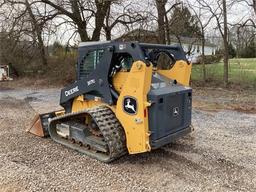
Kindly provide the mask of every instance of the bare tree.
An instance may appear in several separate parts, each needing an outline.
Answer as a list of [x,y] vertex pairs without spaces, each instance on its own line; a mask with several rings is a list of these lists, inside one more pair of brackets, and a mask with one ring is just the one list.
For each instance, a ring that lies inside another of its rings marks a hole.
[[235,3],[239,3],[242,2],[246,4],[247,4],[247,6],[251,7],[253,10],[255,14],[256,17],[256,0],[232,0],[231,4]]
[[[47,55],[45,49],[43,37],[43,32],[44,28],[48,21],[52,20],[56,15],[57,17],[57,13],[51,14],[51,11],[46,10],[46,7],[40,7],[35,1],[23,0],[6,0],[5,3],[7,3],[12,7],[16,9],[17,14],[18,14],[16,18],[20,20],[22,20],[27,23],[27,27],[22,29],[26,34],[26,35],[31,37],[36,46],[38,47],[39,51],[39,56],[43,65],[47,65]],[[14,21],[13,26],[17,27],[17,23],[15,22]]]
[[254,10],[255,16],[256,14],[256,0],[252,0],[252,4],[251,4]]
[[[206,80],[206,74],[205,57],[205,32],[207,28],[207,27],[211,21],[213,17],[213,15],[208,16],[205,12],[204,14],[202,8],[200,5],[200,0],[196,0],[196,1],[199,5],[198,7],[193,4],[192,6],[188,0],[188,6],[193,10],[194,14],[197,19],[198,22],[200,26],[201,32],[201,38],[202,52],[202,56],[201,54],[202,61],[203,77],[203,81],[205,84]],[[200,10],[195,10],[195,8],[197,8]],[[208,19],[205,19],[206,18]]]
[[[103,27],[105,18],[110,8],[112,2],[110,1],[92,0],[87,1],[73,0],[66,0],[62,1],[54,0],[56,1],[45,0],[41,0],[41,2],[45,3],[53,8],[60,14],[67,16],[75,25],[82,41],[100,40],[101,31],[102,27]],[[93,28],[91,38],[89,33],[89,29],[88,29],[91,24],[92,20],[94,20]]]
[[228,35],[227,18],[227,9],[226,0],[222,0],[223,16],[224,17],[223,30],[222,34],[224,43],[224,86],[227,87],[228,85],[228,61],[229,57],[228,44]]
[[7,63],[13,62],[15,63],[24,64],[30,61],[33,56],[31,47],[33,46],[33,42],[26,41],[27,35],[29,30],[29,26],[27,20],[27,16],[24,12],[25,8],[24,6],[14,6],[13,2],[4,1],[1,7],[0,13],[1,17],[0,16],[1,22],[1,31],[0,35],[1,41],[1,58],[2,62]]
[[198,1],[198,3],[211,14],[216,21],[217,25],[217,27],[221,35],[223,40],[224,50],[223,56],[224,58],[224,75],[223,73],[224,86],[227,87],[228,85],[228,62],[229,58],[228,47],[228,38],[227,13],[227,9],[226,0],[218,0],[213,4],[212,4],[205,0],[202,0]]
[[241,20],[234,24],[230,24],[233,26],[239,26],[239,28],[247,27],[249,27],[247,26],[256,28],[256,0],[232,0],[230,4],[230,7],[235,6],[236,6],[240,3],[247,5],[248,9],[248,13],[250,12],[250,8],[252,13],[253,14],[247,14],[246,18],[242,18]]
[[[138,24],[139,22],[143,22],[146,18],[146,17],[142,15],[142,13],[137,10],[131,5],[133,5],[130,1],[128,4],[124,4],[124,2],[116,2],[112,4],[112,5],[108,10],[106,16],[105,22],[103,27],[105,31],[106,37],[107,40],[111,40],[112,33],[110,32],[119,24],[125,27],[130,31],[129,26],[133,24]],[[115,4],[118,7],[114,7]]]
[[[36,40],[40,53],[41,60],[43,65],[47,65],[47,57],[44,44],[43,35],[43,29],[47,21],[51,20],[58,15],[56,14],[58,13],[51,14],[49,15],[44,12],[44,15],[40,14],[40,11],[38,7],[34,6],[33,7],[33,3],[31,3],[27,0],[25,0],[25,4],[28,14],[29,15],[32,28],[32,32],[34,35],[37,41]],[[33,12],[33,9],[36,9],[34,10],[36,13]]]
[[165,20],[166,10],[165,6],[167,2],[167,0],[156,0],[157,14],[158,30],[159,43],[166,44],[166,33]]
[[[172,25],[172,21],[171,23],[168,18],[168,14],[172,12],[171,11],[179,5],[182,4],[180,1],[176,1],[168,2],[168,0],[155,0],[156,7],[157,11],[157,17],[158,29],[158,33],[159,43],[166,44],[166,43],[170,44],[171,43],[170,36],[170,26]],[[168,8],[167,9],[167,4],[170,7]]]
[[37,21],[36,17],[33,12],[32,9],[31,4],[27,1],[29,0],[25,0],[25,5],[29,15],[31,22],[33,30],[32,30],[38,41],[38,46],[40,51],[40,55],[42,62],[43,65],[47,65],[47,60],[45,51],[44,44],[42,36],[42,26],[40,26],[40,25]]
[[[256,21],[256,0],[232,0],[230,4],[230,7],[234,6],[234,7],[238,5],[238,4],[242,4],[247,5],[248,9],[248,13],[247,13],[246,17],[241,18],[238,22],[234,23],[229,23],[236,31],[235,30],[236,36],[236,37],[235,41],[237,57],[240,57],[241,55],[241,49],[242,49],[247,46],[248,42],[249,40],[249,42],[255,37]],[[250,8],[252,13],[253,14],[247,14],[250,12]],[[253,29],[254,27],[254,31]]]

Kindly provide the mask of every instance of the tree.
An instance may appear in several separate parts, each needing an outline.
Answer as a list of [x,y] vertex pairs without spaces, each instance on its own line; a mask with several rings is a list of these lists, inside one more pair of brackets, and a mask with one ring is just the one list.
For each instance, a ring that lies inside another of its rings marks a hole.
[[[17,20],[21,20],[26,23],[27,28],[21,27],[25,34],[33,39],[33,43],[36,45],[39,50],[39,57],[41,58],[41,62],[43,65],[47,65],[47,57],[44,44],[43,35],[43,30],[45,27],[48,21],[50,21],[58,14],[51,14],[51,11],[47,11],[45,7],[44,8],[37,6],[36,2],[35,1],[23,0],[6,0],[5,3],[11,5],[9,6],[13,7],[17,14],[16,19],[17,22]],[[16,28],[18,24],[15,20],[13,24]]]
[[242,48],[241,48],[240,52],[240,56],[243,58],[255,58],[256,56],[256,42],[255,44],[256,39],[254,35],[247,44]]
[[233,0],[232,3],[237,3],[244,2],[247,6],[252,8],[256,16],[256,0]]
[[223,41],[224,49],[223,55],[224,59],[224,75],[223,73],[224,86],[227,87],[228,85],[228,38],[227,13],[227,9],[226,0],[220,0],[214,1],[217,3],[212,4],[209,2],[205,0],[201,0],[197,2],[199,2],[203,9],[207,10],[212,15],[215,20],[217,24],[217,27],[221,35]]
[[178,1],[174,3],[169,4],[169,8],[167,10],[166,8],[168,1],[169,0],[155,0],[156,7],[157,11],[157,16],[158,32],[158,42],[164,44],[169,44],[171,43],[170,36],[170,22],[168,18],[168,14],[176,7],[182,3]]
[[170,22],[170,26],[168,26],[170,29],[171,34],[173,34],[178,37],[178,36],[193,37],[199,37],[201,33],[200,30],[199,26],[199,22],[195,15],[192,15],[188,8],[184,5],[180,7],[175,7],[173,13],[171,14],[171,18],[169,22]]
[[[25,3],[26,9],[30,18],[30,21],[32,30],[31,30],[34,35],[35,38],[39,49],[40,50],[40,54],[41,60],[43,65],[47,65],[47,57],[44,44],[43,35],[43,29],[46,23],[50,20],[57,16],[57,13],[52,14],[48,15],[49,14],[42,15],[40,12],[39,7],[37,7],[32,5],[36,3],[31,3],[27,0],[25,0]],[[34,8],[36,13],[33,12],[33,10]],[[45,11],[44,13],[46,13]],[[37,12],[37,16],[36,14]]]
[[[229,57],[228,50],[228,35],[227,18],[227,11],[226,0],[222,0],[223,15],[224,19],[223,27],[223,31],[222,31],[220,26],[219,27],[219,29],[222,35],[224,43],[224,86],[227,87],[228,85],[228,61]],[[221,25],[220,24],[218,21],[218,25]]]
[[229,42],[228,47],[229,54],[229,58],[234,58],[236,55],[236,51],[233,45],[231,45],[233,44]]
[[106,40],[111,40],[112,36],[112,30],[119,24],[125,27],[129,30],[130,25],[142,22],[147,19],[134,7],[133,8],[133,3],[129,2],[128,4],[125,4],[123,0],[122,2],[113,2],[109,9],[108,9],[103,27],[106,35]]
[[[199,9],[198,13],[195,9],[196,8],[194,4],[192,6],[188,0],[188,5],[194,13],[194,18],[195,16],[197,20],[200,27],[200,36],[202,47],[202,55],[201,60],[203,72],[203,81],[205,84],[206,80],[206,74],[205,57],[205,32],[207,27],[211,21],[213,17],[213,15],[209,16],[207,16],[207,12],[204,12],[204,11],[200,5],[200,0],[196,0],[196,1],[199,5]],[[205,19],[206,18],[208,19]]]
[[166,44],[166,26],[165,19],[166,11],[165,6],[167,2],[167,0],[156,0],[157,14],[158,31],[159,43],[164,44]]
[[54,56],[58,56],[62,53],[60,52],[64,52],[64,48],[62,44],[61,46],[61,43],[57,41],[55,41],[52,46],[52,53]]
[[[44,3],[55,9],[58,14],[64,15],[70,19],[71,19],[72,23],[77,27],[77,31],[80,35],[81,41],[96,41],[100,39],[101,30],[104,24],[104,20],[112,2],[110,1],[92,0],[86,1],[72,0],[54,1],[46,0],[42,0],[40,1]],[[92,20],[94,20],[93,29],[91,37],[90,38],[89,31],[89,25],[91,25]]]
[[[102,33],[102,29],[104,29],[106,35],[106,39],[110,40],[112,35],[111,33],[114,27],[120,24],[127,27],[132,24],[140,21],[144,19],[141,15],[136,9],[132,9],[132,3],[126,3],[126,1],[112,0],[90,0],[86,1],[76,0],[66,0],[62,1],[54,0],[56,1],[44,0],[40,1],[44,3],[55,9],[58,14],[63,15],[70,19],[66,23],[70,22],[76,27],[82,41],[99,41]],[[117,6],[116,10],[111,8],[116,5]],[[122,9],[122,12],[117,11]]]
[[[248,52],[251,56],[249,48],[247,51],[247,49],[248,45],[252,42],[256,34],[256,0],[232,0],[231,5],[230,3],[231,8],[233,5],[235,8],[238,4],[242,4],[246,6],[247,6],[248,10],[247,15],[242,18],[239,22],[233,24],[229,24],[233,27],[232,30],[235,30],[233,37],[235,36],[235,38],[233,42],[236,47],[236,53],[237,57],[241,57],[248,56],[247,54]],[[248,14],[250,11],[251,13],[252,14]]]
[[28,16],[23,0],[23,4],[19,4],[19,1],[13,1],[5,0],[1,6],[0,12],[1,16],[0,18],[2,23],[1,28],[1,35],[0,33],[1,41],[1,55],[2,55],[1,59],[3,63],[14,63],[18,67],[25,64],[29,62],[33,59],[33,55],[38,51],[34,46],[36,42],[32,40],[30,26],[28,20],[29,16]]

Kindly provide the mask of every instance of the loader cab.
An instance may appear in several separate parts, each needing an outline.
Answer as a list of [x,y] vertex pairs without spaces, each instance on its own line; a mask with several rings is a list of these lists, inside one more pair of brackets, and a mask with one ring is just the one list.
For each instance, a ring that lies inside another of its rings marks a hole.
[[[103,59],[104,53],[108,52],[107,53],[107,57],[111,57],[111,63],[107,63],[104,65],[108,65],[109,69],[108,73],[110,73],[114,71],[112,70],[118,71],[122,70],[123,71],[129,71],[134,61],[134,56],[128,52],[124,51],[117,51],[119,48],[118,43],[109,43],[111,42],[100,43],[97,47],[97,43],[91,45],[91,41],[90,43],[81,43],[80,47],[79,48],[79,55],[77,69],[77,79],[80,80],[86,78],[91,72],[95,71],[99,63],[104,62],[104,57]],[[113,49],[114,50],[109,52],[109,49]]]
[[80,62],[78,66],[77,72],[78,80],[80,80],[86,78],[91,72],[95,70],[97,66],[101,59],[104,52],[104,49],[98,49],[94,50],[88,50],[90,51],[83,53],[84,52],[80,52]]
[[[81,43],[78,49],[79,55],[77,69],[77,82],[82,80],[87,81],[87,84],[90,85],[90,89],[94,89],[97,91],[92,93],[103,98],[110,103],[114,103],[119,94],[122,90],[122,86],[125,82],[133,65],[134,62],[141,61],[148,66],[153,65],[154,74],[162,76],[161,81],[165,78],[168,79],[170,78],[175,81],[184,85],[188,85],[189,83],[191,67],[188,63],[184,52],[180,46],[175,46],[151,44],[132,42],[121,42],[108,41],[104,42],[87,42]],[[95,80],[99,80],[105,82],[103,87],[96,84],[92,85]],[[63,102],[73,97],[64,98]],[[105,86],[110,85],[110,88]],[[110,95],[109,92],[112,92]]]
[[[152,65],[155,73],[165,78],[174,80],[183,85],[188,85],[189,83],[191,67],[187,61],[185,54],[181,47],[177,46],[162,45],[133,42],[123,42],[108,41],[104,42],[87,42],[81,43],[78,49],[77,82],[63,89],[61,95],[60,104],[65,108],[70,108],[73,99],[78,96],[86,93],[86,95],[95,95],[101,98],[105,102],[111,105],[115,104],[118,95],[122,90],[122,86],[125,82],[134,63],[140,61],[144,63],[148,67]],[[70,90],[80,90],[75,92]],[[71,92],[73,94],[65,94]]]
[[128,53],[114,53],[114,56],[112,62],[113,67],[114,67],[119,71],[129,72],[131,68],[134,61],[133,57]]
[[106,42],[91,42],[81,43],[81,44],[78,50],[79,54],[77,69],[77,79],[80,80],[86,78],[91,72],[95,70],[100,62],[104,62],[102,58],[105,52],[108,52],[108,49],[112,49],[111,53],[108,53],[108,57],[111,57],[111,63],[104,65],[109,65],[109,69],[108,73],[112,74],[120,71],[125,72],[129,72],[132,66],[133,62],[140,60],[146,63],[152,63],[155,69],[160,70],[168,70],[170,71],[177,61],[182,60],[187,62],[185,54],[181,47],[177,46],[171,46],[150,44],[146,44],[135,42],[130,42],[126,43],[120,42],[112,42],[108,41]]

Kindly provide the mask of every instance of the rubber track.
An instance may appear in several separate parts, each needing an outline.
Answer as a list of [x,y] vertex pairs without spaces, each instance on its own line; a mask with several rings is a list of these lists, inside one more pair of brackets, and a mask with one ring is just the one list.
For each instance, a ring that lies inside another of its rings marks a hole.
[[[66,146],[70,148],[74,149],[91,157],[99,160],[105,162],[110,162],[114,160],[127,153],[126,142],[125,134],[123,128],[120,123],[111,109],[105,106],[99,106],[94,108],[81,111],[67,114],[60,116],[52,118],[49,123],[49,131],[50,135],[53,140]],[[107,143],[109,151],[108,154],[102,153],[98,153],[89,149],[87,149],[76,144],[71,143],[70,141],[61,137],[56,134],[56,124],[63,122],[67,122],[75,117],[83,116],[84,115],[90,115],[93,119],[99,128],[102,133],[105,142]]]

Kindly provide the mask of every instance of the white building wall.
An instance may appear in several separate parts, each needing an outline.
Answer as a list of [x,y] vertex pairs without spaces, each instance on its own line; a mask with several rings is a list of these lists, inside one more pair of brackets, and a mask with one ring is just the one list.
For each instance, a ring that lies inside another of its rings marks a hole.
[[[200,45],[192,45],[191,53],[192,55],[196,55],[198,56],[202,54],[202,46]],[[217,52],[216,51],[217,48],[213,46],[205,46],[205,55],[213,55]],[[182,44],[182,46],[185,52],[188,52],[189,48],[190,50],[191,45],[189,44]]]
[[[189,49],[191,50],[191,55],[187,55],[188,59],[193,63],[196,63],[198,59],[198,56],[202,55],[202,46],[200,45],[192,45],[192,48],[190,49],[191,45],[192,44],[182,44],[182,46],[185,52],[188,52]],[[217,48],[218,47],[212,46],[205,46],[205,55],[215,55]]]

